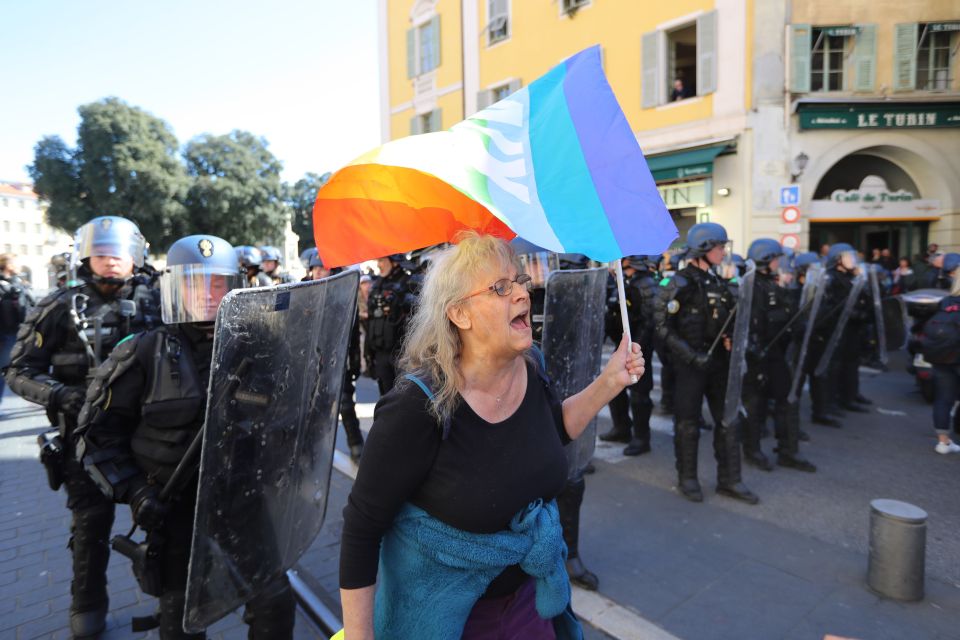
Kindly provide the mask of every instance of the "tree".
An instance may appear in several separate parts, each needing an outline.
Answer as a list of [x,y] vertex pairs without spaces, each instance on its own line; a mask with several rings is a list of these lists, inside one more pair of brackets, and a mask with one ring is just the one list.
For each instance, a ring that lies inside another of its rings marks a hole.
[[312,213],[318,190],[330,179],[332,173],[328,172],[321,175],[314,173],[309,173],[292,185],[285,185],[286,201],[292,212],[292,230],[300,236],[298,248],[300,252],[315,244],[313,233],[313,218]]
[[178,156],[179,144],[167,123],[143,110],[129,105],[116,98],[108,98],[79,107],[80,122],[76,149],[71,149],[59,136],[43,137],[35,147],[34,163],[28,168],[38,195],[50,202],[48,214],[51,225],[70,232],[94,217],[101,215],[123,216],[136,222],[149,242],[162,243],[182,231],[186,212],[182,204],[188,183],[182,164]]
[[236,245],[265,243],[281,245],[288,212],[279,175],[282,165],[268,150],[266,141],[248,132],[236,130],[227,135],[217,136],[205,134],[190,141],[184,151],[187,173],[193,179],[185,201],[189,216],[189,232],[215,234]]

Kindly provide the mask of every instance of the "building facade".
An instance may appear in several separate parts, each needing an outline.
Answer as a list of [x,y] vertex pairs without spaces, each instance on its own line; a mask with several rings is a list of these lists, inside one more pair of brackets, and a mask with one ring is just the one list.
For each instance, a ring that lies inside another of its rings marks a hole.
[[[642,3],[625,0],[380,0],[382,129],[384,140],[446,128],[532,81],[569,55],[599,42],[602,48],[605,70],[681,234],[696,222],[715,221],[726,226],[739,253],[756,237],[772,236],[801,249],[824,242],[851,241],[864,250],[883,244],[898,254],[914,253],[929,240],[950,248],[960,246],[960,229],[956,229],[960,120],[954,101],[957,97],[956,61],[959,11],[951,0],[843,1],[676,0],[670,3]],[[905,23],[894,17],[906,15],[917,22]]]
[[46,218],[46,207],[34,192],[31,184],[14,182],[0,182],[0,252],[16,254],[23,272],[30,280],[33,287],[41,291],[53,287],[48,268],[52,257],[58,253],[69,252],[72,247],[72,237],[48,225]]

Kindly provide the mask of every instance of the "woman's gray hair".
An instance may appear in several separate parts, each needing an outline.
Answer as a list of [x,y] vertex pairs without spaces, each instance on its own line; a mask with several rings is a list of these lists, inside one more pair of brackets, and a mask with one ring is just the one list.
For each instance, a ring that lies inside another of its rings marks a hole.
[[450,308],[461,303],[475,283],[478,274],[497,262],[504,267],[513,266],[520,272],[521,265],[511,246],[502,239],[473,232],[465,232],[458,237],[458,243],[440,253],[435,259],[425,278],[415,310],[410,318],[399,364],[403,372],[429,376],[432,381],[433,400],[431,410],[441,422],[448,419],[456,409],[464,380],[459,366],[462,346],[458,330],[446,313]]

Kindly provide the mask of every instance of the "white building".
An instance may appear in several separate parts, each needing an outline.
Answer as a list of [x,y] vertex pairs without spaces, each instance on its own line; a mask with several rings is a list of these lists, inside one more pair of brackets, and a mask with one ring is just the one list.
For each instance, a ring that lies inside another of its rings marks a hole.
[[0,181],[0,252],[16,254],[24,274],[36,290],[42,291],[52,287],[48,273],[48,266],[53,255],[71,250],[72,242],[71,236],[48,225],[46,217],[46,206],[34,192],[32,184]]

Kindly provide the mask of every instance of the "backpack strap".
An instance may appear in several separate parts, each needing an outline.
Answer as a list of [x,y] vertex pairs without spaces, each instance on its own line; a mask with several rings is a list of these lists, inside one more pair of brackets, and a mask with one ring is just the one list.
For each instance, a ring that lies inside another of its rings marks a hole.
[[[433,382],[432,378],[427,374],[423,372],[423,378],[413,373],[406,373],[403,377],[417,385],[432,403],[434,401],[435,395],[431,387]],[[448,416],[444,420],[441,426],[441,439],[446,440],[449,436],[451,425],[451,420]]]
[[530,350],[534,355],[535,365],[538,375],[546,386],[549,386],[551,381],[547,373],[545,357],[543,351],[534,343]]

